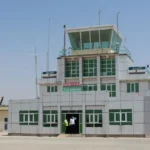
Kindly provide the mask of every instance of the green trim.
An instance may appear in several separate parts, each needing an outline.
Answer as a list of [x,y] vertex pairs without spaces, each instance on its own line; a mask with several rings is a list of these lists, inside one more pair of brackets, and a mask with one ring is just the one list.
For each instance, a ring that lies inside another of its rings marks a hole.
[[102,113],[102,110],[94,110],[94,113]]
[[111,122],[108,124],[113,125],[132,125],[132,122],[120,122],[122,123],[118,122]]
[[28,113],[30,111],[19,111],[19,113]]
[[32,110],[28,112],[31,113],[38,113],[38,111],[34,110],[36,111]]
[[120,112],[120,110],[118,109],[111,109],[110,108],[109,113],[114,112]]
[[38,125],[38,123],[29,123],[29,125]]
[[28,123],[18,123],[21,125],[28,125]]

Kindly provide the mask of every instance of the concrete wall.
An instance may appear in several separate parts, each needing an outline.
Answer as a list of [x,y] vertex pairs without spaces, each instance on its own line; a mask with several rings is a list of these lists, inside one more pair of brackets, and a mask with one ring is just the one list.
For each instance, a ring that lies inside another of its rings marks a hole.
[[8,110],[1,110],[1,107],[0,109],[0,131],[4,130],[4,118],[8,118]]
[[145,96],[144,99],[144,117],[145,129],[145,133],[146,135],[150,135],[150,96]]
[[[63,93],[59,95],[55,93],[51,93],[50,95],[43,95],[42,99],[40,100],[34,100],[14,101],[10,101],[9,106],[9,133],[15,133],[38,134],[60,134],[61,132],[61,110],[74,110],[78,109],[82,110],[83,114],[82,116],[83,120],[83,134],[89,134],[112,135],[130,135],[142,135],[145,133],[144,129],[145,125],[144,118],[144,104],[143,97],[141,96],[136,95],[132,96],[130,95],[123,97],[122,96],[120,101],[109,97],[109,96],[108,92],[89,92],[81,93],[83,92],[79,92],[77,93]],[[122,126],[116,125],[109,125],[109,109],[132,109],[133,113],[133,125],[126,125]],[[93,128],[85,127],[85,111],[87,108],[94,109],[102,109],[103,111],[103,127],[101,128]],[[39,110],[39,125],[37,126],[25,126],[19,125],[19,110]],[[43,109],[58,110],[58,127],[53,127],[49,128],[43,127],[43,114]]]

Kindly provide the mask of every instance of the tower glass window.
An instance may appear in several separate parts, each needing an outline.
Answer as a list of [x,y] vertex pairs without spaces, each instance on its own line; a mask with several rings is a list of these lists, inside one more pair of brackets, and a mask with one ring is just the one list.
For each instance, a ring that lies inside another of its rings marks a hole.
[[112,30],[102,30],[100,31],[100,35],[101,47],[104,48],[110,48],[111,35],[112,31],[111,33]]
[[91,49],[90,36],[90,35],[89,31],[85,31],[87,32],[81,32],[82,40],[82,48],[83,50],[90,49]]
[[86,60],[83,60],[83,76],[97,76],[97,60],[95,59],[90,59]]
[[70,39],[71,45],[73,50],[80,50],[81,49],[80,36],[80,32],[72,32],[74,33],[70,33],[68,34]]
[[115,58],[102,58],[100,62],[101,62],[101,76],[111,76],[116,74],[116,67],[115,62]]
[[77,60],[73,61],[66,61],[65,73],[65,77],[79,77],[79,61]]
[[99,36],[99,31],[98,30],[96,31],[91,31],[91,48],[94,49],[98,49],[100,47]]

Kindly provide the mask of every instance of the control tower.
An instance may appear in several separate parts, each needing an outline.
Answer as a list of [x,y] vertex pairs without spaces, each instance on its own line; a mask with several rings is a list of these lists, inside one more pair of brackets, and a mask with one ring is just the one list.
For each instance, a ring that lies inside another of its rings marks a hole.
[[120,49],[123,37],[122,39],[122,37],[120,33],[114,25],[106,25],[104,26],[94,26],[90,27],[80,28],[67,29],[68,34],[71,45],[72,51],[72,55],[79,55],[92,54],[111,53],[118,53]]

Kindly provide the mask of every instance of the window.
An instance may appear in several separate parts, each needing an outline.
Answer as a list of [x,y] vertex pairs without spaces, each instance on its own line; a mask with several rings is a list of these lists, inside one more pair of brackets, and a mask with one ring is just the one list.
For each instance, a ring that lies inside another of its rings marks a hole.
[[101,68],[101,76],[108,76],[115,75],[116,74],[115,59],[116,58],[103,58],[100,60],[101,64],[100,62]]
[[81,49],[80,36],[80,32],[75,32],[67,34],[69,35],[69,37],[71,44],[72,50],[80,50]]
[[8,122],[8,118],[4,118],[4,122],[7,123]]
[[86,127],[102,127],[102,110],[86,110]]
[[109,96],[112,97],[116,97],[116,84],[114,83],[109,83],[107,84],[102,84],[101,86],[101,90],[104,91],[109,91]]
[[97,76],[97,60],[95,59],[90,59],[88,60],[84,60],[83,63],[83,76]]
[[47,86],[47,92],[57,92],[58,90],[57,86]]
[[116,109],[112,110],[109,110],[109,119],[110,125],[132,125],[132,110],[130,109],[124,109],[118,110],[120,109]]
[[20,111],[19,114],[19,119],[20,125],[38,125],[38,111]]
[[79,64],[78,60],[74,61],[66,61],[65,72],[65,77],[79,77]]
[[57,127],[58,125],[58,115],[57,111],[53,110],[52,111],[46,110],[44,110],[43,113],[43,126],[46,127],[51,127],[49,126],[53,127]]
[[127,91],[128,93],[135,92],[139,92],[139,83],[127,83]]
[[90,36],[90,32],[88,31],[84,31],[86,32],[81,32],[82,39],[81,37],[82,41],[82,50],[86,50],[91,49]]
[[84,86],[83,84],[83,89],[81,90],[86,91],[97,91],[97,84],[85,84]]

